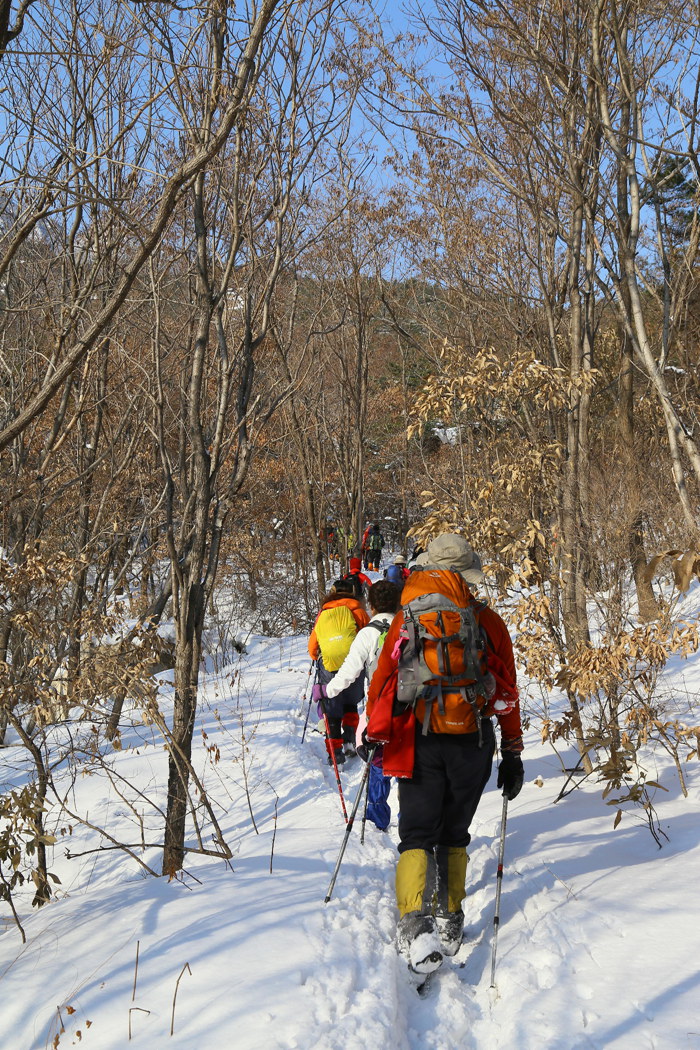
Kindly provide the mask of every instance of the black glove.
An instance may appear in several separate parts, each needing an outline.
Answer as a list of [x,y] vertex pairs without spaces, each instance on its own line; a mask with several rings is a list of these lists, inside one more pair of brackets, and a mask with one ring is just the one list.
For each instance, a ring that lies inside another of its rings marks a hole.
[[368,761],[370,752],[375,745],[371,743],[367,740],[367,732],[366,727],[362,731],[360,744],[356,750],[358,755],[365,764]]
[[522,788],[524,780],[524,767],[520,755],[512,752],[506,751],[503,755],[498,770],[497,786],[503,789],[503,794],[511,801],[516,798]]
[[383,750],[383,745],[374,740],[368,739],[366,726],[362,732],[361,739],[361,743],[357,748],[357,755],[365,762],[369,761],[370,757],[374,759],[381,755]]

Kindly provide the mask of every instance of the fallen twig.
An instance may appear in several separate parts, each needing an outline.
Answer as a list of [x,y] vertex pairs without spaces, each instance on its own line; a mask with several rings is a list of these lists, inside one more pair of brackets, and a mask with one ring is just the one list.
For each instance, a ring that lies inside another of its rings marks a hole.
[[170,1035],[172,1036],[174,1032],[174,1022],[176,1002],[177,994],[181,978],[186,970],[191,974],[192,972],[189,963],[185,963],[177,979],[172,1006],[171,1022]]

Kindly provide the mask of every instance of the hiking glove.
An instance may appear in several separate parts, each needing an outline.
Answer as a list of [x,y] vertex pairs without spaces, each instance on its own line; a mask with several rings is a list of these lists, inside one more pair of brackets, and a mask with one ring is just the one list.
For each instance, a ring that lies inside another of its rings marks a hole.
[[367,762],[373,749],[374,749],[373,764],[377,764],[377,758],[382,756],[383,749],[383,745],[377,743],[376,741],[368,740],[366,726],[362,732],[360,745],[357,748],[357,753],[363,762]]
[[516,798],[522,789],[524,778],[524,769],[522,760],[518,754],[506,751],[503,755],[498,771],[497,786],[503,789],[503,794],[511,801]]
[[325,714],[323,706],[323,701],[327,698],[326,687],[323,683],[315,683],[312,689],[312,700],[317,703],[317,712],[319,718],[323,718]]
[[363,762],[367,763],[369,756],[369,752],[374,745],[367,740],[366,726],[362,731],[361,738],[361,742],[357,747],[357,754]]

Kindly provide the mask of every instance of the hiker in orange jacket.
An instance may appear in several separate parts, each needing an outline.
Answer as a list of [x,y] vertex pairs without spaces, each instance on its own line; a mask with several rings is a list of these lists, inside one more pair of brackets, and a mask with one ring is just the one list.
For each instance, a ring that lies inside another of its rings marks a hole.
[[483,696],[477,696],[478,718],[464,691],[443,689],[444,714],[436,700],[426,710],[426,701],[420,698],[413,709],[396,703],[400,652],[407,642],[403,611],[398,612],[389,630],[368,692],[366,740],[384,744],[384,774],[399,777],[399,858],[396,874],[396,893],[398,909],[397,945],[413,973],[426,974],[440,966],[444,954],[455,954],[462,940],[464,918],[461,902],[464,898],[470,825],[491,772],[495,738],[490,716],[495,714],[501,730],[501,759],[497,784],[511,800],[518,794],[523,784],[522,736],[513,648],[505,623],[497,613],[476,600],[469,587],[483,580],[480,560],[464,537],[446,533],[433,541],[415,566],[402,592],[402,607],[422,595],[438,595],[462,609],[471,604],[487,642],[487,674],[483,680]]
[[364,674],[332,699],[325,696],[325,688],[342,664],[357,632],[368,624],[369,616],[362,603],[353,596],[353,582],[340,579],[335,581],[323,602],[309,639],[308,650],[310,657],[317,662],[317,683],[314,694],[318,698],[327,721],[327,736],[328,764],[340,766],[345,762],[343,742],[354,744],[357,726],[359,722],[358,707],[364,696]]

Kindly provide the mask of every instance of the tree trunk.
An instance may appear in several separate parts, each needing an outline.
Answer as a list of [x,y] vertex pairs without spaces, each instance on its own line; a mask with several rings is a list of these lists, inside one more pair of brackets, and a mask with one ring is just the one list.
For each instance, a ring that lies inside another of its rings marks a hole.
[[171,877],[182,868],[186,852],[185,843],[189,774],[195,720],[205,602],[204,590],[201,585],[192,583],[180,597],[175,664],[175,693],[172,732],[168,760],[168,788],[162,873]]

